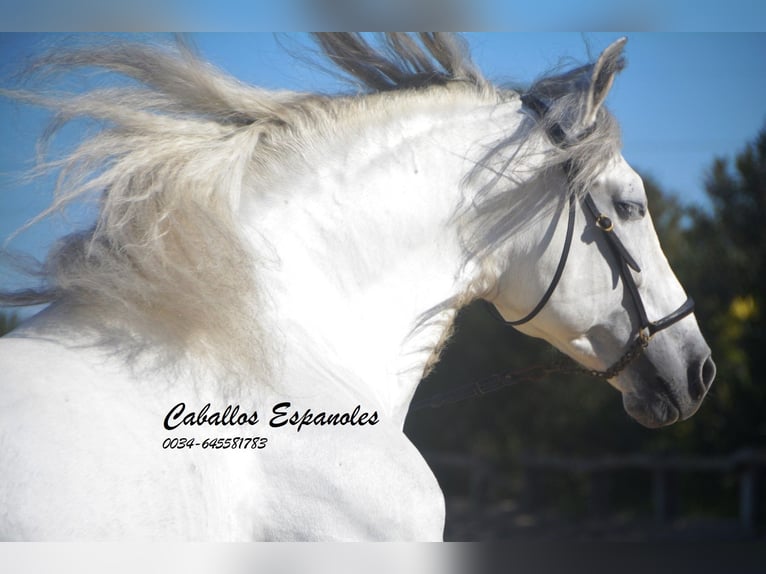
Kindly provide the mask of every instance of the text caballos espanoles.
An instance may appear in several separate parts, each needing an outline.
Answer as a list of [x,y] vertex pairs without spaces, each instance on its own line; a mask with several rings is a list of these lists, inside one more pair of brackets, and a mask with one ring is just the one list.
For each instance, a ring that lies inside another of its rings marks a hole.
[[[380,421],[377,411],[370,412],[362,411],[361,406],[357,405],[351,412],[329,412],[323,411],[315,412],[310,409],[301,410],[292,408],[291,402],[282,402],[274,405],[271,411],[271,417],[268,422],[269,426],[275,428],[292,425],[298,433],[304,426],[356,426],[375,425]],[[245,411],[238,405],[228,405],[222,410],[212,410],[211,404],[207,403],[197,411],[187,410],[185,402],[180,402],[169,410],[164,419],[164,429],[173,430],[180,427],[209,426],[221,426],[225,427],[255,425],[259,423],[260,418],[257,410]]]

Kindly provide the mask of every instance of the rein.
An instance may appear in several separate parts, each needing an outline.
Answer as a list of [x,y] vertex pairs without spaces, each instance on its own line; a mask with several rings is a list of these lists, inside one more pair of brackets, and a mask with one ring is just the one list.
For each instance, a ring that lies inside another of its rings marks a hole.
[[[558,362],[550,367],[538,366],[510,373],[492,376],[486,379],[458,387],[450,391],[413,403],[410,410],[415,411],[427,407],[434,408],[487,394],[524,381],[540,380],[550,375],[563,373],[584,374],[604,379],[614,378],[643,353],[654,335],[676,323],[693,312],[695,303],[690,297],[677,309],[659,320],[650,321],[632,272],[641,273],[640,267],[614,231],[615,226],[611,219],[600,211],[590,193],[586,192],[583,197],[584,211],[592,216],[593,224],[602,232],[611,251],[617,261],[620,275],[633,303],[639,322],[637,334],[619,359],[605,370],[588,369],[568,360]],[[568,209],[567,231],[560,259],[550,284],[538,303],[528,314],[518,320],[508,321],[501,316],[494,305],[486,301],[486,307],[493,316],[505,325],[516,326],[529,322],[543,309],[555,290],[563,273],[568,257],[574,232],[575,212],[577,205],[576,194],[570,190]],[[548,107],[543,101],[533,95],[525,95],[521,98],[523,104],[541,119],[547,114]],[[554,144],[560,147],[567,147],[566,134],[561,126],[556,123],[549,128],[547,135]],[[565,162],[564,167],[569,181],[576,167],[570,162]],[[576,141],[580,141],[592,133],[593,126],[577,136]]]

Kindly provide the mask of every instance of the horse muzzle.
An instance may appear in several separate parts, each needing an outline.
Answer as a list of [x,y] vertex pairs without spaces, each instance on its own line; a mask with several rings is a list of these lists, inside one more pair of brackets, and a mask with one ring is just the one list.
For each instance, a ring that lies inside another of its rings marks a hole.
[[627,413],[639,423],[649,428],[656,428],[667,426],[690,417],[697,411],[711,386],[716,374],[716,368],[708,349],[681,360],[667,362],[667,353],[661,353],[657,356],[650,352],[637,359],[625,375],[629,381],[623,394],[623,404]]

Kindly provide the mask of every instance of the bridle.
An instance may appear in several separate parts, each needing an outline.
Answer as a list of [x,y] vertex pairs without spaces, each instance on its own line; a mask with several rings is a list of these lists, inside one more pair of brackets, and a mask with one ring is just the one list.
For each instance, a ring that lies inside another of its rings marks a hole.
[[[693,312],[695,303],[690,297],[676,310],[656,321],[650,321],[632,272],[640,273],[641,269],[617,235],[613,221],[598,208],[590,193],[586,191],[582,198],[585,212],[590,214],[594,225],[601,232],[617,262],[619,274],[630,296],[639,321],[637,333],[620,358],[604,371],[584,368],[578,365],[560,365],[549,368],[530,368],[517,375],[509,374],[493,377],[417,403],[413,403],[411,411],[428,406],[434,407],[475,396],[479,396],[523,380],[540,378],[549,374],[565,372],[583,373],[606,379],[614,378],[642,353],[654,335],[676,323]],[[539,301],[529,313],[520,319],[508,321],[503,318],[492,303],[486,302],[486,306],[492,315],[506,326],[518,326],[527,323],[537,316],[545,306],[557,287],[566,265],[573,237],[578,195],[570,189],[568,208],[567,230],[561,256],[553,277],[547,289]],[[544,119],[549,107],[537,97],[528,94],[521,97],[522,104],[537,115],[539,119]],[[555,123],[547,129],[547,136],[555,146],[565,148],[568,144],[567,134],[559,124]],[[570,183],[577,167],[569,161],[563,164],[567,179]],[[575,141],[580,141],[592,134],[592,128],[576,136]]]
[[[586,210],[591,214],[595,227],[602,232],[612,253],[617,261],[619,273],[632,301],[639,320],[638,333],[621,358],[604,371],[587,371],[592,375],[604,378],[612,378],[618,374],[647,347],[652,337],[692,313],[694,309],[694,301],[688,297],[684,303],[674,311],[655,322],[650,320],[631,270],[640,273],[641,269],[617,235],[614,224],[611,219],[598,209],[590,193],[586,191],[582,200]],[[565,266],[571,246],[577,202],[575,192],[570,189],[569,212],[567,230],[561,257],[552,281],[538,304],[523,318],[513,321],[507,321],[501,317],[494,305],[488,304],[493,314],[505,324],[512,326],[522,325],[533,319],[544,307],[557,287]],[[531,95],[523,95],[522,103],[542,119],[548,111],[547,105],[538,98]],[[549,128],[547,134],[553,143],[560,147],[566,147],[567,139],[566,134],[557,122]],[[570,162],[565,162],[564,168],[569,182],[577,167]],[[577,136],[576,141],[584,139],[592,132],[592,128]]]

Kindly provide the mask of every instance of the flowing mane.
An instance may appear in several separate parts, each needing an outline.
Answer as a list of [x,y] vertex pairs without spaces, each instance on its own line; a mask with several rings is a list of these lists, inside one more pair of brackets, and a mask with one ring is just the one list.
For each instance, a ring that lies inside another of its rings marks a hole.
[[[136,334],[137,350],[153,341],[164,341],[168,353],[186,356],[209,356],[236,374],[268,372],[268,338],[256,321],[262,304],[258,278],[259,262],[248,255],[233,218],[241,195],[267,190],[270,177],[291,163],[299,166],[304,149],[336,134],[345,119],[399,107],[401,102],[417,98],[475,97],[478,103],[491,104],[519,97],[515,91],[495,87],[475,68],[461,39],[449,34],[384,34],[376,48],[359,34],[319,34],[316,39],[326,56],[366,91],[367,95],[331,97],[285,91],[269,91],[245,85],[200,59],[182,38],[173,46],[115,43],[54,51],[30,65],[27,75],[44,77],[88,67],[116,73],[132,81],[126,86],[56,96],[26,90],[4,91],[3,95],[54,110],[55,116],[42,141],[47,143],[64,124],[76,118],[89,118],[104,126],[67,156],[37,167],[39,171],[60,170],[53,204],[30,225],[73,203],[96,195],[101,207],[94,227],[66,236],[55,245],[41,270],[42,288],[2,294],[3,305],[26,305],[66,299],[70,304],[86,303],[107,316],[115,309],[132,323],[119,326]],[[552,206],[551,197],[527,198],[505,174],[524,152],[506,153],[522,140],[545,136],[546,124],[532,117],[490,150],[471,176],[491,171],[495,175],[485,189],[485,202],[476,206],[466,239],[467,257],[480,257],[519,227],[518,209],[497,209],[498,202],[509,202],[502,186],[515,190],[513,202],[533,201],[538,206]],[[600,110],[597,132],[567,149],[555,149],[545,161],[551,168],[576,157],[581,178],[591,178],[619,147],[615,125],[606,111]],[[540,80],[528,90],[552,100],[551,121],[573,122],[580,112],[586,68]],[[455,305],[480,296],[495,279],[491,275]]]
[[376,92],[443,85],[453,82],[463,82],[482,90],[495,90],[476,68],[470,58],[466,47],[459,37],[444,33],[422,33],[417,36],[399,33],[390,33],[381,36],[382,49],[375,49],[359,33],[315,34],[319,44],[328,58],[339,67],[369,90]]

